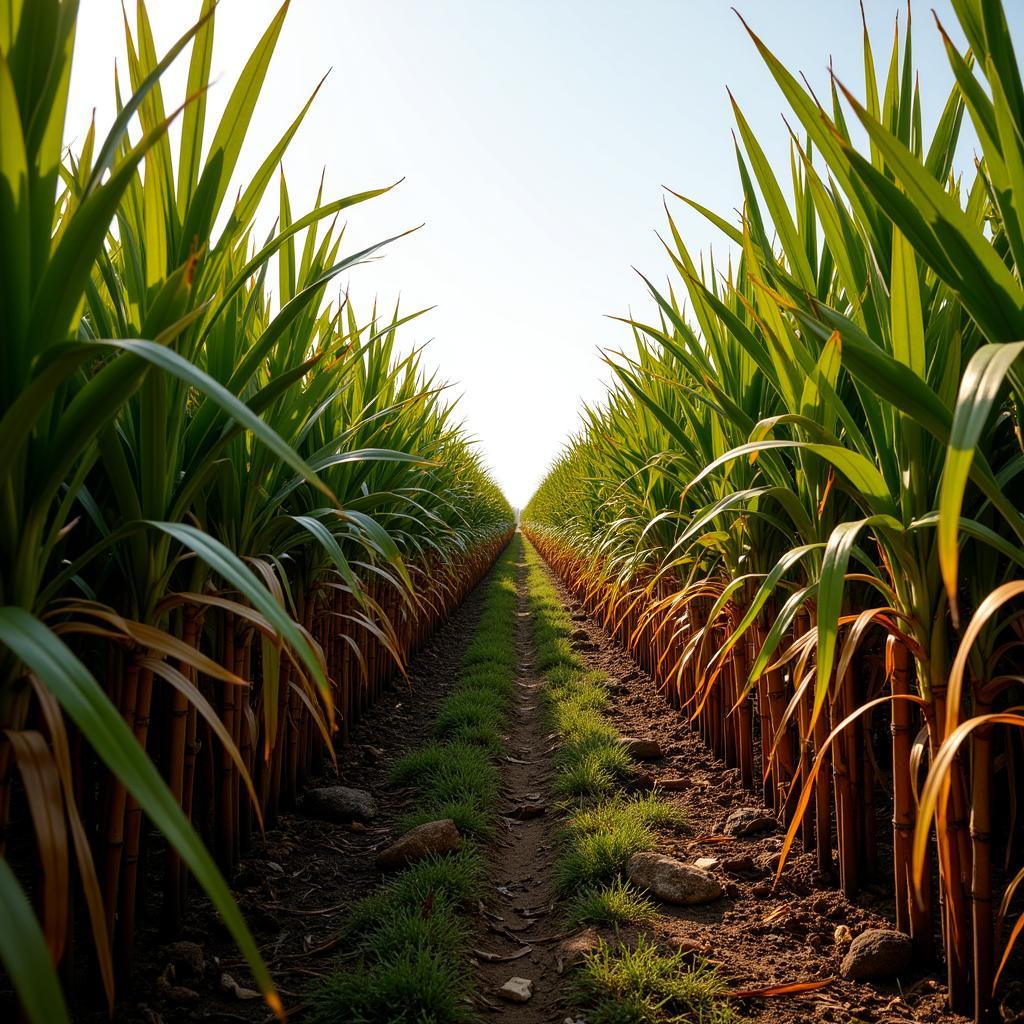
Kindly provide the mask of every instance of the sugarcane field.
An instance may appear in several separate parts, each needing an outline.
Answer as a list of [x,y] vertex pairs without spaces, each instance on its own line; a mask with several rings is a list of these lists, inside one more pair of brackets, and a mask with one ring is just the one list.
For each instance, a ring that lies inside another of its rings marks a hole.
[[636,0],[0,0],[0,1024],[747,1024],[1024,1024],[1024,74],[1024,2],[1006,0]]

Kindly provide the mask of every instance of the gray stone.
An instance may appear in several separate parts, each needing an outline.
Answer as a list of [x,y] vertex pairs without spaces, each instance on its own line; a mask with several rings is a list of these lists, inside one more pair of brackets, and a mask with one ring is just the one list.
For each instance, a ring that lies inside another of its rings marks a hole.
[[660,745],[657,740],[631,737],[623,737],[620,741],[621,745],[632,758],[640,760],[654,760],[663,757]]
[[708,871],[718,866],[719,862],[718,858],[712,857],[702,857],[694,861],[694,866],[704,871]]
[[384,868],[392,868],[401,867],[419,860],[429,855],[449,853],[458,850],[461,844],[461,838],[453,819],[443,819],[425,823],[415,827],[404,834],[393,844],[380,852],[376,858],[377,865]]
[[504,999],[514,1002],[525,1003],[533,996],[533,984],[532,980],[519,977],[512,977],[501,986],[499,993]]
[[842,977],[849,980],[877,980],[895,978],[910,965],[912,954],[912,944],[909,936],[894,930],[874,928],[866,930],[855,937],[841,964],[840,972]]
[[305,813],[313,817],[335,822],[346,823],[354,821],[369,821],[376,817],[378,809],[373,797],[368,791],[338,785],[310,789],[303,795],[302,808]]
[[735,836],[745,836],[772,830],[777,827],[777,821],[774,816],[763,809],[757,808],[739,808],[730,813],[725,823],[724,830],[727,834]]
[[636,885],[649,891],[660,900],[675,905],[693,905],[711,902],[722,894],[721,884],[714,876],[698,867],[686,864],[674,858],[651,852],[643,852],[632,855],[627,866],[627,877]]

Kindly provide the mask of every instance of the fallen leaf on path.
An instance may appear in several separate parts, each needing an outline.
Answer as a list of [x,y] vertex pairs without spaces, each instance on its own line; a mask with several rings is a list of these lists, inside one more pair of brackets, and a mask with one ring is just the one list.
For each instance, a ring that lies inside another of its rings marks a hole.
[[782,904],[763,917],[763,923],[768,923],[777,919],[789,911],[791,904],[787,902]]
[[480,959],[486,962],[505,962],[518,959],[532,952],[532,946],[526,945],[516,952],[511,954],[500,954],[474,948],[471,951]]
[[819,990],[831,984],[836,980],[833,976],[823,980],[808,982],[798,982],[771,986],[764,988],[733,991],[729,995],[733,998],[763,998],[794,995]]

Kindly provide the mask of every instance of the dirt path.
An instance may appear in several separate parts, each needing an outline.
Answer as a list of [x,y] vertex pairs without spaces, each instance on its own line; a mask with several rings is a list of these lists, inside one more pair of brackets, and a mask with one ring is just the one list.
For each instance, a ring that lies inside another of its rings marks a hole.
[[[525,592],[525,561],[517,563],[517,692],[509,723],[502,766],[502,800],[499,839],[490,854],[488,891],[472,942],[479,992],[491,1019],[512,1024],[538,1024],[564,1020],[566,1011],[559,1009],[564,980],[558,973],[558,941],[554,938],[563,927],[554,904],[553,872],[555,835],[559,824],[549,789],[551,771],[549,738],[544,733],[540,692],[543,682],[533,671],[534,652]],[[524,977],[534,982],[534,994],[528,1003],[508,1002],[496,993],[510,977]],[[487,962],[481,952],[516,958]]]

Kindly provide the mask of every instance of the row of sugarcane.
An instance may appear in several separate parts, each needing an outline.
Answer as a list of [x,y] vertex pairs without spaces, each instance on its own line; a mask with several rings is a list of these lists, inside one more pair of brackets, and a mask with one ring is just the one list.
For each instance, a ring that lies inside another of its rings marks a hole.
[[[940,25],[954,83],[930,139],[924,132],[909,29],[897,31],[886,75],[879,77],[865,26],[863,89],[853,90],[834,77],[827,96],[814,95],[751,30],[751,38],[789,106],[791,195],[775,172],[738,104],[734,103],[742,199],[737,220],[677,195],[724,234],[732,254],[727,268],[691,255],[669,209],[665,246],[675,275],[666,290],[649,284],[655,312],[647,321],[629,318],[636,354],[608,355],[613,381],[523,512],[523,527],[579,595],[633,651],[714,749],[776,810],[787,827],[786,852],[798,838],[850,895],[879,870],[886,841],[878,817],[891,803],[895,920],[926,960],[941,933],[951,1007],[986,1020],[1024,924],[1020,911],[1022,823],[1017,811],[1024,721],[1024,537],[1021,416],[1024,379],[1024,224],[1024,87],[1000,3],[952,0],[969,51],[960,53]],[[959,165],[965,114],[978,137],[981,155],[966,169]]]
[[[388,188],[331,199],[321,189],[309,211],[294,212],[281,162],[319,87],[240,188],[235,171],[289,6],[281,6],[231,87],[220,122],[206,130],[215,23],[214,0],[197,3],[197,22],[161,57],[142,0],[126,30],[127,75],[115,81],[118,114],[105,136],[92,126],[65,150],[65,118],[78,12],[77,0],[0,0],[0,832],[0,956],[9,984],[0,984],[0,1004],[14,997],[26,1019],[51,1024],[68,1018],[59,976],[97,976],[112,1007],[117,976],[129,970],[145,877],[162,868],[166,882],[161,914],[170,933],[179,923],[190,876],[207,891],[274,1011],[282,1004],[224,879],[256,830],[294,803],[303,781],[334,756],[362,712],[482,576],[510,535],[514,516],[454,414],[443,385],[422,370],[420,350],[398,340],[413,315],[363,310],[333,288],[386,243],[345,254],[339,218]],[[183,103],[167,106],[160,83],[177,59],[189,61]],[[264,234],[256,215],[274,201],[275,221]],[[87,953],[70,961],[73,938]]]

